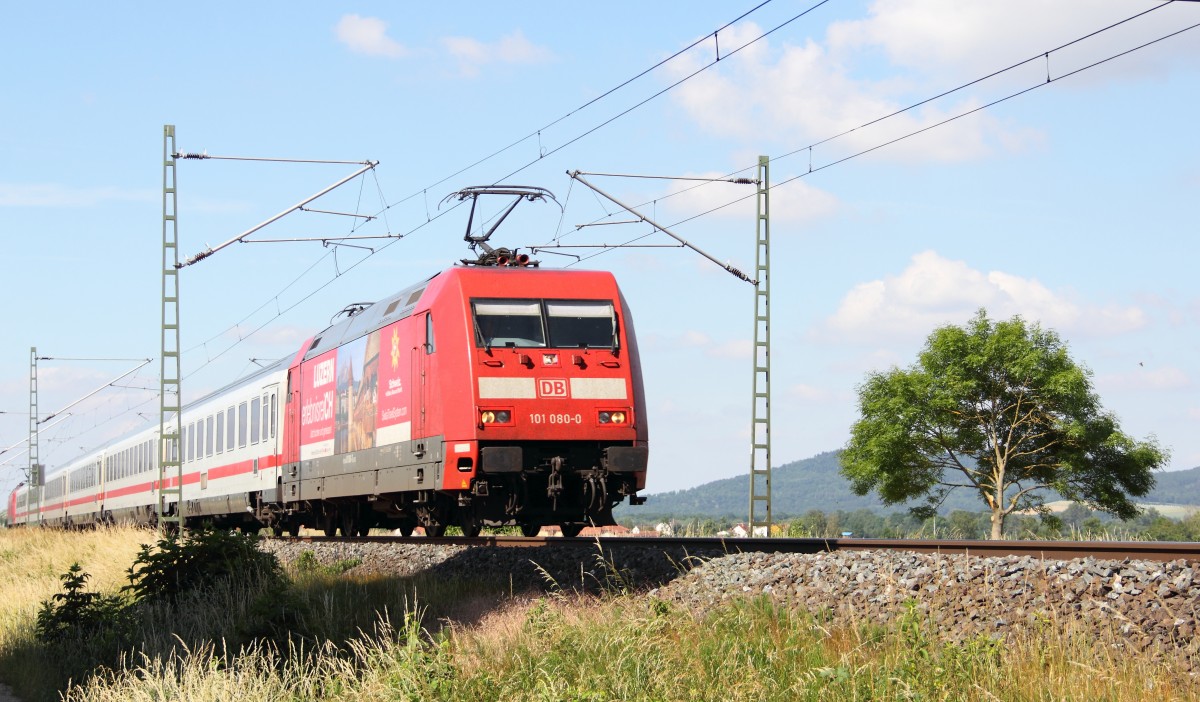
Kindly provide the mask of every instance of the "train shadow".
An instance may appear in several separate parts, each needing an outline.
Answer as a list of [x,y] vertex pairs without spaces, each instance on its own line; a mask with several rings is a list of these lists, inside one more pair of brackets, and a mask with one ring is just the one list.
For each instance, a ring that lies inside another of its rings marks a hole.
[[308,556],[304,543],[279,556],[286,576],[281,580],[232,584],[200,592],[174,603],[134,608],[135,621],[128,636],[95,631],[52,647],[29,633],[0,647],[0,678],[11,684],[24,702],[59,699],[69,683],[145,665],[152,660],[168,662],[207,656],[215,660],[228,660],[249,648],[270,648],[285,656],[297,651],[327,650],[348,655],[356,642],[418,635],[430,641],[447,629],[476,627],[491,615],[520,609],[548,595],[591,597],[636,596],[669,583],[720,552],[690,552],[682,547],[658,546],[613,548],[600,541],[577,540],[571,545],[435,547],[427,543],[390,543],[364,558],[313,544]]
[[[570,547],[561,544],[520,546],[474,546],[443,549],[438,557],[430,557],[430,544],[396,542],[372,548],[370,555],[350,568],[335,548],[333,554],[319,548],[280,555],[308,602],[352,602],[356,610],[342,613],[342,619],[352,620],[365,631],[368,619],[418,608],[425,628],[435,631],[446,626],[474,626],[494,610],[547,595],[612,596],[637,595],[662,587],[708,559],[725,553],[719,549],[656,545],[613,547],[602,540],[574,540]],[[319,567],[298,567],[298,563],[315,561]]]

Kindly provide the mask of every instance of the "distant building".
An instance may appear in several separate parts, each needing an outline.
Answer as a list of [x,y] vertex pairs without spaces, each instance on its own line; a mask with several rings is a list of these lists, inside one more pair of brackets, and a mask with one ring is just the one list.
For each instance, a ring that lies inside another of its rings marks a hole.
[[[758,538],[766,538],[768,535],[768,528],[765,526],[754,527],[752,531],[746,523],[739,523],[732,528],[730,535],[735,538],[747,538],[751,536]],[[720,537],[722,534],[718,534]]]
[[[610,525],[601,527],[586,527],[580,532],[579,537],[584,538],[608,537],[613,536],[627,536],[631,535],[631,530],[621,525]],[[539,532],[538,536],[549,537],[559,537],[562,535],[561,528],[557,525],[545,525]]]

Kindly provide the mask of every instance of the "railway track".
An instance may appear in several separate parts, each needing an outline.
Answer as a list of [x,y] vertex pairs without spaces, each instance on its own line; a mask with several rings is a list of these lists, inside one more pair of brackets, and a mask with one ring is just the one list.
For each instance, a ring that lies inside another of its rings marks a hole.
[[[599,542],[609,549],[661,547],[751,553],[812,553],[842,551],[888,551],[980,556],[1031,556],[1044,559],[1065,560],[1088,558],[1119,560],[1141,560],[1167,562],[1177,560],[1200,561],[1200,542],[1131,542],[1037,541],[1006,540],[1002,541],[899,539],[754,538],[676,537],[600,537]],[[298,537],[275,537],[282,540],[315,543],[391,543],[411,545],[431,545],[485,546],[507,548],[596,548],[597,538],[579,538],[500,536],[421,538],[386,536],[349,537],[302,536]]]

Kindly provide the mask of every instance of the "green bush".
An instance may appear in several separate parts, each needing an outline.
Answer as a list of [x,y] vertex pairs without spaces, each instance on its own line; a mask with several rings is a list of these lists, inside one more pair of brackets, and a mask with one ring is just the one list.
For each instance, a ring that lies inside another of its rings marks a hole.
[[284,585],[282,570],[275,556],[257,549],[258,536],[217,530],[205,527],[184,537],[173,535],[161,538],[155,546],[143,545],[128,572],[130,584],[124,588],[138,602],[163,601],[176,602],[182,594],[212,587],[219,582],[229,580]]
[[114,643],[125,642],[130,636],[133,626],[128,604],[119,596],[103,596],[98,593],[84,591],[89,575],[75,562],[61,577],[64,592],[56,594],[49,600],[43,601],[36,620],[35,631],[37,638],[44,643],[54,645],[65,641],[91,638],[98,635]]

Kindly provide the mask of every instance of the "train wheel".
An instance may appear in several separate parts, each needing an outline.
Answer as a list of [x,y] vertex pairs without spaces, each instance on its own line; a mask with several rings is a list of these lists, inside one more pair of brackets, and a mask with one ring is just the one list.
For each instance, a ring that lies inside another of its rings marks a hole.
[[332,537],[336,536],[338,524],[333,514],[327,513],[321,516],[321,529],[326,537]]
[[424,526],[426,536],[432,538],[436,538],[444,536],[446,529],[446,524],[437,524],[435,525],[428,525]]
[[349,537],[358,536],[358,532],[360,527],[360,521],[355,510],[346,510],[340,513],[340,529],[343,537]]
[[560,525],[563,537],[572,538],[578,536],[581,532],[584,525],[579,523],[564,523]]
[[294,521],[287,524],[286,529],[288,535],[294,538],[300,536],[301,525],[298,521]]
[[463,511],[460,515],[460,526],[465,537],[472,538],[480,535],[482,528],[482,521],[472,511]]
[[541,525],[536,523],[522,523],[520,527],[522,535],[526,537],[535,537],[540,533]]
[[402,536],[407,538],[412,536],[413,533],[416,526],[416,522],[411,520],[406,520],[399,525],[399,530]]

